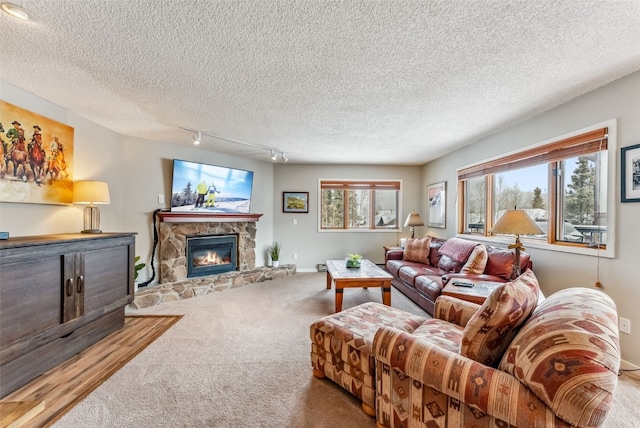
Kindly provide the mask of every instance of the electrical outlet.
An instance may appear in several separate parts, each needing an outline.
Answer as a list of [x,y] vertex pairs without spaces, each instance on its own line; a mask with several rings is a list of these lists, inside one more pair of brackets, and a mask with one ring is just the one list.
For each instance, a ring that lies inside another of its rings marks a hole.
[[158,203],[160,204],[164,204],[165,202],[164,194],[158,194]]
[[297,225],[297,219],[294,218],[293,221],[293,225]]
[[298,256],[297,253],[293,253],[293,259],[296,260]]
[[619,330],[624,333],[629,334],[630,334],[630,320],[622,317],[619,317]]

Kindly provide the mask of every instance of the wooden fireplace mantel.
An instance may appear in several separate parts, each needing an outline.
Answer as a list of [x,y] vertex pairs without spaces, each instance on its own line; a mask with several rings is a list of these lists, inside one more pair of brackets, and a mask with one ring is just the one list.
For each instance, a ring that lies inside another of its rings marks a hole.
[[170,223],[190,223],[194,222],[198,223],[207,222],[257,222],[263,214],[249,213],[187,213],[177,212],[161,211],[158,215],[161,222]]

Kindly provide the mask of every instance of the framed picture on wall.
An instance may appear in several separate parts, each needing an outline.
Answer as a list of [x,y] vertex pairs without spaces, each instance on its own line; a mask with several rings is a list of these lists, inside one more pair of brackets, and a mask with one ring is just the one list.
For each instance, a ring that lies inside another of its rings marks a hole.
[[428,213],[427,226],[435,228],[446,228],[446,182],[440,182],[433,184],[427,186]]
[[309,208],[308,204],[309,198],[309,192],[283,192],[283,213],[308,213]]
[[64,205],[73,202],[74,128],[49,118],[4,101],[0,99],[0,160],[0,202],[8,202]]
[[621,202],[640,202],[640,144],[637,145],[621,148]]

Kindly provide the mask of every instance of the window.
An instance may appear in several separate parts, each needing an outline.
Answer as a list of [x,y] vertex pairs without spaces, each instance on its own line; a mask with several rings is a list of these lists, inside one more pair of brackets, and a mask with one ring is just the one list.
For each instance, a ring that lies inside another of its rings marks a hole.
[[399,227],[398,215],[399,209],[399,198],[401,182],[397,180],[389,181],[376,181],[372,180],[362,181],[330,180],[320,180],[320,230],[390,230],[397,231]]
[[590,248],[607,248],[607,228],[610,222],[608,206],[608,145],[608,128],[601,128],[596,130],[528,149],[523,151],[459,170],[458,177],[460,193],[459,216],[462,220],[458,232],[462,233],[489,236],[490,229],[506,210],[515,208],[523,209],[531,216],[544,233],[528,238],[550,244]]

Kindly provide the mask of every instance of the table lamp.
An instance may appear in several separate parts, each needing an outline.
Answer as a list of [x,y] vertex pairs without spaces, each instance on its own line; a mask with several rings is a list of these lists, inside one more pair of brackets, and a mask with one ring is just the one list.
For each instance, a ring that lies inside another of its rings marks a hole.
[[509,249],[515,249],[515,268],[516,276],[521,275],[520,260],[520,251],[524,251],[524,247],[520,241],[519,235],[535,235],[544,233],[540,228],[524,210],[519,210],[515,208],[512,210],[508,210],[502,215],[491,229],[489,233],[496,234],[516,235],[515,243],[508,246]]
[[84,209],[83,215],[84,217],[84,229],[81,233],[103,233],[100,229],[100,212],[98,208],[95,204],[110,204],[110,198],[108,185],[106,182],[94,181],[76,181],[74,184],[73,199],[73,203],[80,204],[88,204]]
[[411,234],[411,238],[414,238],[414,230],[416,226],[424,226],[424,223],[419,214],[413,210],[412,209],[412,213],[410,213],[406,220],[404,224],[405,227],[410,227]]

